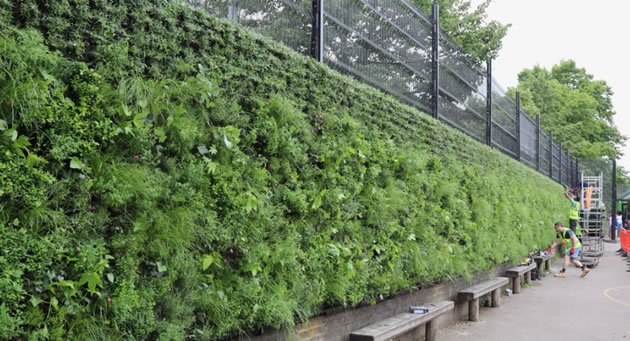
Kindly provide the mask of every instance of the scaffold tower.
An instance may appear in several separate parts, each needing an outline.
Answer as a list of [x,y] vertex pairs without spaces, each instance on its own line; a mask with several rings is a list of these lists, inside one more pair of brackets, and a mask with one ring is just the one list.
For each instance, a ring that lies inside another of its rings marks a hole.
[[584,264],[590,267],[598,266],[599,258],[603,255],[604,247],[603,240],[605,228],[606,210],[603,199],[603,176],[601,172],[598,176],[585,176],[582,171],[580,186],[580,224],[582,232],[581,238],[582,248],[580,255],[580,261]]

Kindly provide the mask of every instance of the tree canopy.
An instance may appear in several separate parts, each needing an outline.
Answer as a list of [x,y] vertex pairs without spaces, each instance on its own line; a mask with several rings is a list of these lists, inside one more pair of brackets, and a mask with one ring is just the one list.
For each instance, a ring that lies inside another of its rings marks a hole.
[[524,110],[533,117],[540,114],[541,118],[541,127],[546,130],[553,130],[554,140],[563,142],[564,146],[570,148],[572,155],[583,158],[598,159],[605,157],[614,158],[621,154],[620,150],[627,138],[620,133],[613,121],[615,113],[611,100],[613,92],[604,80],[596,80],[582,68],[578,68],[574,60],[565,60],[554,66],[549,70],[539,66],[524,70],[518,74],[519,83],[516,89],[510,89],[512,94],[519,90],[521,94],[521,103]]
[[419,6],[427,13],[431,13],[431,7],[434,2],[439,5],[439,9],[440,27],[456,44],[465,53],[478,65],[484,64],[487,60],[491,60],[496,58],[502,46],[502,40],[505,36],[511,24],[502,24],[494,20],[488,22],[486,12],[491,0],[486,0],[474,9],[470,0],[413,0],[412,2]]

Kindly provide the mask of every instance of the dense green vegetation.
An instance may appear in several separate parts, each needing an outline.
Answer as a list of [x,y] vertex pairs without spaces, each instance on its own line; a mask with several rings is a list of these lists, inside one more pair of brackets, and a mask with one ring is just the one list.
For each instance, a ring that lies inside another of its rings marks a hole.
[[463,276],[517,259],[529,250],[547,247],[553,236],[552,222],[566,217],[565,200],[558,185],[539,174],[367,86],[358,83],[262,37],[166,1],[138,0],[133,2],[28,0],[17,2],[0,0],[0,298],[0,339],[59,340],[208,340],[270,328],[287,328],[329,306],[354,306],[427,283]]

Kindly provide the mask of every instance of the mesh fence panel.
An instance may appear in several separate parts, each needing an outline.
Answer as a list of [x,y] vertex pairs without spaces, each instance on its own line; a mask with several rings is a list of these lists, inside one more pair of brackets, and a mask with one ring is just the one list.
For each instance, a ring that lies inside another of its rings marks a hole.
[[234,0],[182,0],[183,4],[187,5],[187,6],[197,10],[201,10],[213,16],[223,18],[228,18],[230,11],[230,6]]
[[326,61],[330,66],[358,77],[419,107],[428,112],[431,106],[431,62],[430,49],[431,27],[422,17],[398,1],[387,2],[387,8],[384,1],[341,0],[327,3],[325,14],[325,42],[324,46]]
[[468,106],[461,103],[442,93],[441,92],[439,99],[440,118],[450,125],[463,131],[480,142],[485,143],[485,137],[486,121],[485,117],[480,114],[475,110],[471,109],[471,107],[477,107],[483,104],[470,97]]
[[521,146],[521,161],[525,163],[529,166],[535,169],[536,167],[536,123],[532,119],[526,112],[521,109],[520,124]]
[[552,179],[559,181],[560,176],[559,172],[560,170],[559,166],[560,158],[560,152],[558,147],[554,144],[552,144],[552,167],[553,165],[552,172]]
[[478,91],[485,96],[486,92],[486,88],[485,84],[486,78],[486,72],[474,66],[467,57],[450,39],[447,35],[440,33],[440,37],[439,41],[440,45],[439,56],[440,67],[448,70],[459,77],[473,89]]
[[440,41],[439,60],[440,66],[439,70],[440,88],[440,118],[450,124],[464,131],[478,140],[483,142],[486,138],[486,94],[487,80],[485,72],[473,67],[458,48],[450,41],[446,35],[440,34]]
[[518,143],[516,133],[516,104],[508,94],[502,88],[493,78],[492,83],[492,112],[493,124],[492,141],[494,145],[498,147],[505,153],[513,157],[517,156]]
[[550,159],[549,141],[549,137],[545,133],[541,131],[540,134],[539,148],[540,152],[540,172],[546,175],[549,175],[549,171],[551,163],[550,164],[551,157]]
[[211,15],[229,19],[283,43],[296,51],[305,55],[310,55],[311,28],[312,24],[312,5],[310,0],[185,0],[186,4],[193,8],[205,11]]

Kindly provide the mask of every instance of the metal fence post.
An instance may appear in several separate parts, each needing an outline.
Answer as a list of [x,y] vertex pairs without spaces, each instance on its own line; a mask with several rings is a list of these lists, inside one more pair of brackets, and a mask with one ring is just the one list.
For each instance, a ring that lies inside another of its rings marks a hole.
[[616,240],[616,230],[615,226],[616,222],[617,204],[616,178],[616,158],[613,158],[612,171],[612,207],[611,214],[612,216],[610,229],[611,235],[611,240]]
[[319,62],[323,62],[323,55],[324,33],[324,23],[323,12],[324,0],[312,0],[312,16],[313,18],[311,36],[311,44],[310,48],[311,56]]
[[549,132],[549,171],[548,173],[550,178],[553,180],[553,132],[551,129]]
[[439,4],[433,4],[432,7],[432,115],[434,119],[439,119]]
[[536,115],[536,170],[540,172],[540,115]]
[[562,184],[563,184],[563,160],[562,156],[563,152],[563,146],[562,142],[560,142],[559,149],[559,183]]
[[570,154],[570,148],[567,148],[567,173],[568,171],[567,177],[568,185],[569,187],[573,187],[573,165],[572,160]]
[[520,108],[521,110],[520,99],[520,92],[516,92],[516,130],[517,146],[518,144],[517,151],[517,160],[521,162],[521,115]]
[[492,146],[492,62],[491,60],[487,62],[487,103],[487,115],[486,136],[486,143],[488,146]]

